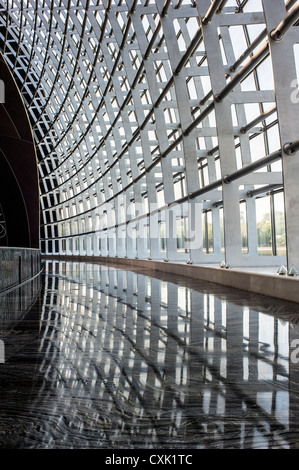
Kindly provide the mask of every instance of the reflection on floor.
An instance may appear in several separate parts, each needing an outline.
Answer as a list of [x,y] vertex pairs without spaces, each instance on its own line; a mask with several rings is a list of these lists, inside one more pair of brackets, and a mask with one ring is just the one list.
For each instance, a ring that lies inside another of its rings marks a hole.
[[95,264],[47,261],[42,279],[25,286],[13,295],[0,296],[0,337],[5,346],[5,363],[0,364],[0,448],[101,448],[105,449],[294,448],[299,448],[299,305],[199,281],[145,272],[132,272]]

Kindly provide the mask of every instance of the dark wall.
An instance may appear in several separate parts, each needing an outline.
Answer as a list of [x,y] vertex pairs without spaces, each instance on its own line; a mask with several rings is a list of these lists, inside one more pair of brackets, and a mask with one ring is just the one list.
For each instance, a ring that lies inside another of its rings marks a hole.
[[0,105],[0,202],[5,218],[7,237],[0,240],[0,245],[19,247],[39,248],[39,196],[37,162],[33,137],[28,117],[20,94],[16,84],[4,60],[0,54],[0,79],[4,82],[5,92],[5,102]]

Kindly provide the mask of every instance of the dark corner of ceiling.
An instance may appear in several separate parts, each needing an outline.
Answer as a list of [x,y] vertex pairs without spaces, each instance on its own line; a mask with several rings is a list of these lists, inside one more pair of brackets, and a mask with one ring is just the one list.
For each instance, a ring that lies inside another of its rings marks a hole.
[[39,248],[39,195],[37,163],[32,131],[26,110],[18,88],[3,57],[0,52],[0,226],[0,246]]

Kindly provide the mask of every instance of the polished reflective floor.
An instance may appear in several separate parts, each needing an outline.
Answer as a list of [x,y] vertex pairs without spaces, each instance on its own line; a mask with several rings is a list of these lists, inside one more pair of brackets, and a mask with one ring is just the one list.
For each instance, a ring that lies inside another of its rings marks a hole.
[[46,261],[43,275],[16,291],[0,296],[0,338],[5,350],[5,358],[0,365],[0,448],[67,449],[89,448],[116,449],[234,449],[299,448],[299,305],[204,282],[144,271],[134,272],[96,264]]

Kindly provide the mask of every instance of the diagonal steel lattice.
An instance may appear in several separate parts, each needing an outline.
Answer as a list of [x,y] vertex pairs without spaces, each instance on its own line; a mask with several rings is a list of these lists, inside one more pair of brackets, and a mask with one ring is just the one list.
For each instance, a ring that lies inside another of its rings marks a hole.
[[[196,201],[200,203],[199,224],[203,228],[206,211],[211,212],[215,228],[219,225],[223,206],[226,235],[232,226],[234,245],[240,243],[239,202],[255,191],[258,185],[260,193],[283,187],[280,162],[281,154],[268,162],[262,160],[281,148],[270,46],[270,37],[263,3],[251,0],[243,1],[136,0],[130,1],[15,0],[0,2],[0,47],[23,96],[31,122],[36,144],[40,178],[43,252],[76,253],[162,258],[161,237],[151,238],[149,248],[143,237],[127,237],[128,230],[150,230],[149,216],[157,213],[158,223],[163,223],[163,211],[175,203],[179,206],[178,213],[181,218],[189,217],[184,202]],[[226,178],[260,158],[257,169],[267,168],[253,183],[249,176],[242,190],[223,183]],[[298,2],[279,2],[289,20],[283,26],[283,32],[298,21]],[[185,259],[191,253],[178,254],[176,242],[168,242],[167,253],[169,259]],[[221,253],[220,235],[214,232],[214,254]],[[191,251],[196,260],[204,260],[202,246]],[[253,210],[248,206],[248,212],[253,224]]]

